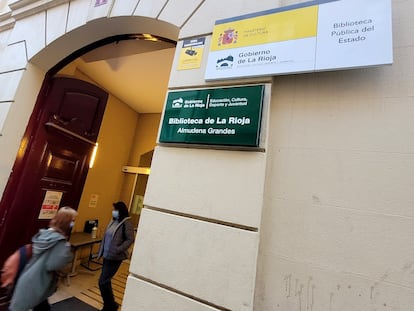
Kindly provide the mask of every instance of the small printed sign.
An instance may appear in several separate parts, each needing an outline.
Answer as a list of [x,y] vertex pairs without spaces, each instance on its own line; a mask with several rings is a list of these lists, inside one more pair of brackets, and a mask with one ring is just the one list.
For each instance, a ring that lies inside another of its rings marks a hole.
[[46,192],[41,208],[38,218],[39,219],[52,219],[56,214],[60,204],[62,198],[63,192],[53,191],[46,191]]
[[179,62],[178,66],[178,70],[195,69],[200,68],[205,44],[205,37],[200,37],[200,38],[185,40],[183,41],[183,45],[181,50]]
[[98,194],[91,194],[89,202],[89,205],[87,205],[91,208],[96,208],[97,206],[97,204],[99,196]]
[[176,143],[210,145],[218,145],[239,146],[258,147],[259,143],[264,89],[264,85],[251,85],[237,87],[202,89],[198,89],[182,91],[172,91],[168,93],[159,141],[163,143]]

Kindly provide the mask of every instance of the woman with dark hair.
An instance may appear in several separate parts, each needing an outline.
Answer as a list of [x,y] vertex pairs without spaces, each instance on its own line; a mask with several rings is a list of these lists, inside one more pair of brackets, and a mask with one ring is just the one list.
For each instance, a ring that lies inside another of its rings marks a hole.
[[32,249],[33,255],[18,279],[12,298],[9,310],[14,311],[26,311],[33,308],[33,311],[49,311],[51,308],[47,300],[57,289],[58,276],[56,272],[65,267],[72,259],[71,247],[67,240],[77,214],[75,210],[69,207],[62,207],[58,211],[54,218],[50,221],[48,229],[40,229],[38,233],[32,238]]
[[129,258],[128,250],[134,239],[133,225],[126,206],[124,202],[121,201],[113,203],[112,218],[105,231],[98,255],[98,258],[103,257],[103,265],[99,281],[99,286],[103,302],[103,311],[114,311],[118,309],[118,305],[115,301],[112,289],[111,280],[118,270],[123,260]]

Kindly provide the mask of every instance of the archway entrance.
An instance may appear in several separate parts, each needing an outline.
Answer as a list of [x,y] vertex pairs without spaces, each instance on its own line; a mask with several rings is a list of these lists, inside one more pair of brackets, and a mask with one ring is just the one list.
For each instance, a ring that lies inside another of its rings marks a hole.
[[[103,39],[97,42],[91,43],[68,56],[50,69],[47,74],[29,124],[35,123],[38,112],[44,108],[43,97],[48,91],[50,82],[56,77],[68,76],[94,84],[106,90],[112,98],[108,103],[116,108],[107,108],[105,113],[109,129],[113,124],[130,123],[123,131],[147,126],[151,120],[158,120],[152,116],[160,113],[163,102],[158,99],[158,106],[152,107],[145,97],[149,94],[154,98],[159,94],[166,94],[168,75],[174,54],[175,44],[173,40],[146,34],[127,34]],[[123,196],[123,192],[129,193],[122,188],[128,183],[122,177],[121,165],[138,165],[138,159],[133,155],[137,152],[148,151],[147,146],[135,146],[134,141],[138,134],[133,131],[125,142],[130,145],[122,150],[112,150],[124,154],[117,162],[118,166],[108,167],[108,162],[102,166],[100,170],[116,172],[113,175],[119,175],[116,180],[109,178],[105,181],[114,188],[111,198],[101,194],[98,205],[95,209],[87,209],[91,206],[81,206],[83,199],[78,197],[80,217],[75,230],[82,230],[85,219],[96,218],[96,214],[107,214],[100,223],[103,229],[108,221],[111,207],[111,203]],[[14,175],[7,185],[0,207],[3,215],[14,215],[10,211],[19,211],[19,207],[9,204],[14,196],[24,196],[24,187],[15,187],[27,172],[26,161],[16,161],[14,168]],[[1,227],[0,240],[2,247],[1,262],[20,244],[26,241],[15,240],[6,245],[3,240],[9,237],[11,228],[21,227],[22,217],[6,218],[7,225]],[[148,88],[147,83],[151,81],[151,73],[160,81],[164,81],[164,86],[160,87],[159,83],[152,89]],[[34,225],[30,222],[32,226],[24,237],[25,240],[29,239],[31,235],[42,223]],[[29,206],[33,215],[38,215],[41,207],[37,203]],[[127,121],[121,120],[114,122],[118,115],[136,114]],[[86,187],[99,196],[98,189],[86,180]],[[28,138],[36,134],[29,125],[24,136]],[[141,99],[136,101],[125,95],[128,93],[133,95],[142,94]],[[135,75],[124,76],[123,67],[134,71]],[[46,58],[52,51],[43,51],[42,57],[36,56],[38,60]],[[107,146],[106,153],[110,149],[112,142],[108,141],[100,145]],[[137,94],[126,90],[125,86],[132,86]],[[140,91],[140,84],[144,84],[146,92]],[[156,74],[156,69],[162,69],[165,73],[160,73]],[[28,147],[25,152],[29,154],[33,151]],[[45,193],[51,189],[43,186]],[[108,214],[100,208],[108,208]],[[103,147],[100,156],[105,152]],[[158,127],[158,123],[154,123],[154,127]],[[83,216],[82,207],[86,211]],[[144,124],[139,123],[142,118]],[[122,131],[116,133],[122,135]],[[108,115],[114,113],[113,117]]]

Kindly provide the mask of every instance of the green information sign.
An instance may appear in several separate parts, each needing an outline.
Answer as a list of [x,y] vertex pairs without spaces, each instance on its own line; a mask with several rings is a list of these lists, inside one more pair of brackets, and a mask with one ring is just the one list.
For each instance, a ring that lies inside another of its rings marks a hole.
[[181,91],[172,91],[168,93],[159,141],[162,143],[175,143],[196,144],[217,145],[244,146],[259,147],[259,142],[263,99],[264,93],[264,85],[252,85],[248,86],[221,88],[200,89]]

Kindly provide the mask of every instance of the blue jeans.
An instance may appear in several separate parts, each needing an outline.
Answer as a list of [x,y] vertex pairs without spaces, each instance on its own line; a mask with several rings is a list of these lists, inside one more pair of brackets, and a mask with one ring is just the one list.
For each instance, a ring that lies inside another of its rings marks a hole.
[[101,273],[99,280],[99,286],[104,305],[102,310],[109,311],[117,310],[118,306],[115,301],[112,289],[111,279],[115,275],[119,268],[123,260],[111,260],[103,259],[103,265]]

